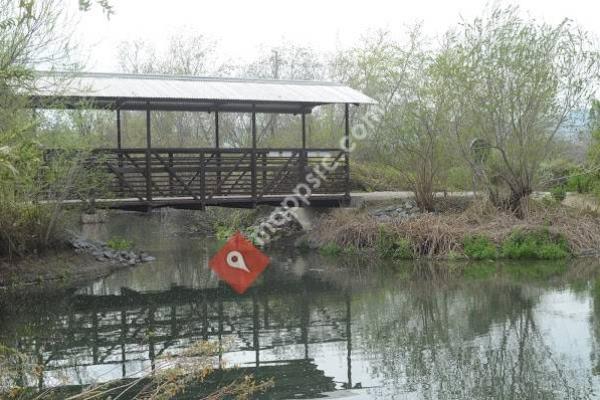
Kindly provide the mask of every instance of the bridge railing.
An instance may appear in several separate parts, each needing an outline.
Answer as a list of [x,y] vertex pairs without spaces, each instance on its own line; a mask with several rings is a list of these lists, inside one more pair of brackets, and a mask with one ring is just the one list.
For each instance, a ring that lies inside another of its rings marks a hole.
[[[110,181],[108,185],[111,196],[117,199],[135,199],[146,202],[159,198],[181,198],[190,199],[203,203],[214,203],[227,197],[246,198],[257,202],[269,196],[284,196],[292,193],[298,184],[305,183],[310,187],[312,194],[345,194],[347,185],[344,152],[339,149],[325,149],[278,148],[266,149],[162,148],[149,150],[136,148],[137,149],[97,149],[93,151],[94,159],[108,174]],[[320,184],[314,184],[318,177]]]

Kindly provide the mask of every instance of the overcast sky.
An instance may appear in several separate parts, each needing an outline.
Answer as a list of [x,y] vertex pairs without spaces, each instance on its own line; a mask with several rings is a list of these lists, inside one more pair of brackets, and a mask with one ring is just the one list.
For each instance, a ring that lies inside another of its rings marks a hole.
[[[250,60],[262,46],[268,47],[285,41],[309,46],[325,52],[352,45],[367,31],[381,28],[389,30],[400,37],[406,26],[419,21],[423,22],[425,32],[431,35],[441,34],[459,21],[461,17],[470,18],[481,13],[487,2],[479,0],[412,0],[408,1],[360,0],[306,0],[300,1],[269,0],[111,0],[115,13],[108,21],[97,7],[89,12],[79,14],[78,38],[85,53],[86,69],[90,71],[118,71],[116,59],[118,43],[126,39],[144,38],[153,42],[160,48],[171,35],[184,31],[201,33],[217,41],[219,54],[224,58],[235,61]],[[520,7],[536,18],[555,23],[566,17],[573,19],[586,29],[600,37],[600,0],[518,0]],[[73,3],[73,10],[77,8],[77,0],[65,0]]]

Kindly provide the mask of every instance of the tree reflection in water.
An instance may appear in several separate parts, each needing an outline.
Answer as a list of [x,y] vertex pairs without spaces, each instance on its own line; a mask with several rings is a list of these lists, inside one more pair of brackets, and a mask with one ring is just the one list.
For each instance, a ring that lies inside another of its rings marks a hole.
[[[554,351],[545,334],[538,328],[538,319],[544,318],[537,308],[548,287],[558,284],[551,279],[562,275],[566,268],[540,264],[522,265],[510,264],[499,267],[491,266],[495,275],[482,280],[453,282],[434,280],[409,280],[400,285],[381,290],[376,297],[372,297],[355,312],[366,317],[360,329],[364,336],[364,351],[371,356],[370,363],[374,368],[374,373],[382,377],[385,383],[379,394],[384,397],[403,392],[418,392],[421,398],[441,398],[464,399],[480,398],[517,399],[575,399],[592,398],[599,385],[576,359],[570,359]],[[511,268],[529,268],[547,271],[536,279],[523,280],[522,272],[512,273]]]

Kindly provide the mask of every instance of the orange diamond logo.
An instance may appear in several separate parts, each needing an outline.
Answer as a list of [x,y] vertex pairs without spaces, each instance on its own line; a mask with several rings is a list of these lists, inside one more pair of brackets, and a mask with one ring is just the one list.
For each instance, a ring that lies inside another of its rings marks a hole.
[[209,262],[210,267],[222,280],[226,282],[239,294],[243,294],[252,284],[268,265],[271,259],[258,249],[238,231],[231,237],[217,253],[213,256]]

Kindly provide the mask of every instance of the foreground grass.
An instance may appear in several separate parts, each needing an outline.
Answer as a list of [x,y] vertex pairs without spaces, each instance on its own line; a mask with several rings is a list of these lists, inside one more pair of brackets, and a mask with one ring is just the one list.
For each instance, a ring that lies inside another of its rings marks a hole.
[[399,219],[382,222],[360,210],[339,210],[322,220],[313,232],[311,240],[320,246],[324,254],[338,255],[351,251],[369,251],[377,253],[380,257],[390,259],[470,259],[477,260],[500,259],[559,259],[587,254],[596,254],[600,246],[600,219],[589,213],[558,206],[545,207],[538,203],[532,204],[529,217],[523,221],[508,213],[503,213],[486,204],[476,203],[464,211],[452,213],[424,214],[408,219]]
[[28,356],[0,343],[0,399],[13,400],[81,400],[104,399],[131,399],[164,400],[172,399],[192,388],[192,396],[197,395],[201,398],[210,399],[249,399],[273,386],[273,380],[256,381],[250,374],[234,379],[218,379],[218,385],[211,381],[212,376],[223,372],[215,360],[222,348],[216,342],[200,341],[187,348],[181,355],[166,355],[159,358],[154,369],[149,367],[138,375],[94,385],[67,385],[55,388],[40,389],[28,383],[36,382],[43,372],[44,367],[37,364]]

